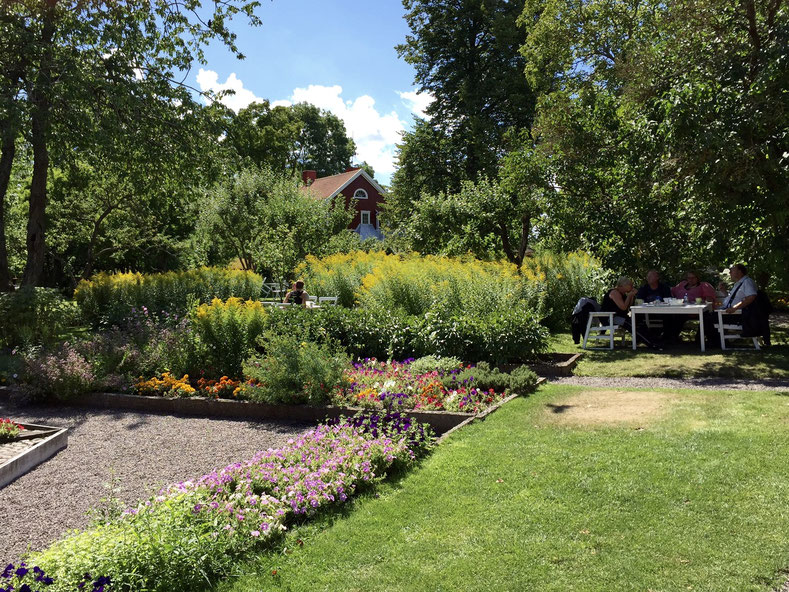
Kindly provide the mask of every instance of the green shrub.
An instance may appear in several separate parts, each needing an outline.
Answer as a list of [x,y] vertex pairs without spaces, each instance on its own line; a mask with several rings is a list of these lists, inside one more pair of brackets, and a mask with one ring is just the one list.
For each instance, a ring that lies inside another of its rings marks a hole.
[[56,289],[42,288],[23,288],[11,293],[0,293],[0,347],[43,345],[53,343],[67,330],[79,324],[80,320],[80,311],[75,302],[65,299]]
[[343,374],[345,369],[349,367],[350,361],[345,353],[327,343],[321,344],[310,341],[302,341],[297,337],[293,337],[267,333],[260,343],[267,353],[263,356],[254,356],[244,363],[244,376],[258,383],[256,386],[244,385],[244,395],[254,400],[272,403],[321,405],[328,403],[331,394],[344,380]]
[[222,531],[216,532],[215,525],[200,519],[193,511],[194,501],[185,496],[152,505],[149,509],[62,539],[35,556],[35,560],[56,582],[49,588],[56,592],[77,590],[85,573],[110,577],[113,590],[146,590],[160,592],[178,590],[199,590],[205,587],[214,573],[227,572],[242,549],[237,548],[240,537],[226,537]]
[[52,351],[34,350],[27,356],[24,369],[24,390],[35,399],[52,398],[67,400],[89,392],[95,389],[97,381],[93,365],[81,351],[72,343],[66,342]]
[[268,323],[268,312],[259,300],[242,300],[238,298],[230,298],[225,301],[215,299],[209,304],[201,304],[190,316],[199,339],[205,349],[206,357],[202,370],[206,376],[218,378],[224,376],[236,378],[241,377],[243,361],[253,353],[257,339],[263,333]]
[[205,267],[187,271],[144,275],[139,273],[99,273],[90,280],[80,282],[74,296],[85,316],[93,324],[121,324],[134,310],[145,309],[154,313],[166,312],[170,315],[184,316],[195,303],[206,303],[215,298],[226,299],[232,297],[244,299],[259,299],[262,287],[262,277],[252,272],[219,268]]
[[438,357],[432,355],[425,356],[415,360],[409,365],[409,369],[412,374],[422,374],[430,372],[437,371],[441,374],[446,374],[454,370],[462,369],[462,364],[461,360],[455,357]]
[[441,380],[444,387],[450,389],[456,388],[460,385],[477,388],[484,391],[492,389],[497,392],[507,391],[515,394],[524,395],[534,391],[538,379],[537,375],[525,366],[521,366],[509,373],[502,372],[497,368],[492,368],[487,362],[481,362],[475,366],[464,369],[456,374],[444,376]]
[[512,393],[516,393],[520,395],[524,395],[534,391],[537,385],[538,377],[532,370],[525,366],[520,366],[509,373],[510,379],[510,386],[509,388]]

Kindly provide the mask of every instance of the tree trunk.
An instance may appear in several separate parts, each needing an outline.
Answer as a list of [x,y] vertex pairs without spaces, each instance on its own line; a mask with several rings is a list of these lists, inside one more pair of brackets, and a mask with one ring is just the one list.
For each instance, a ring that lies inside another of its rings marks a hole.
[[6,121],[2,131],[2,139],[0,149],[0,260],[0,292],[13,291],[13,285],[8,264],[8,259],[5,229],[5,199],[10,179],[15,152],[15,131],[10,121]]
[[47,181],[49,160],[48,147],[48,139],[50,126],[52,61],[53,61],[53,41],[55,30],[55,17],[52,5],[43,9],[44,23],[41,36],[41,42],[43,49],[39,71],[30,93],[31,111],[31,143],[33,151],[33,170],[30,193],[26,244],[27,248],[27,259],[22,281],[23,286],[33,286],[40,285],[43,279],[45,252],[45,220],[47,196]]

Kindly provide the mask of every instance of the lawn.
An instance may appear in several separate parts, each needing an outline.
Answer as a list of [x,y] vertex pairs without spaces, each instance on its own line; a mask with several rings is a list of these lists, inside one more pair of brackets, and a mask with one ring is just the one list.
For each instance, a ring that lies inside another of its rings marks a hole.
[[413,472],[356,501],[352,510],[293,528],[283,542],[255,562],[238,567],[243,574],[220,585],[219,591],[303,590],[386,591],[406,590],[673,591],[768,591],[786,579],[784,570],[789,564],[789,513],[785,502],[789,493],[789,393],[685,391],[619,392],[550,385],[527,399],[517,399],[486,419],[454,435]]
[[580,345],[574,344],[569,332],[552,335],[548,351],[559,352],[584,352],[583,357],[574,372],[576,376],[639,377],[720,377],[758,380],[767,378],[789,379],[789,318],[784,314],[774,316],[771,321],[773,346],[759,351],[748,350],[723,352],[718,349],[701,353],[697,345],[691,341],[693,336],[689,331],[684,334],[686,342],[662,351],[654,351],[643,348],[633,351],[628,338],[622,347],[618,336],[615,350],[584,351]]

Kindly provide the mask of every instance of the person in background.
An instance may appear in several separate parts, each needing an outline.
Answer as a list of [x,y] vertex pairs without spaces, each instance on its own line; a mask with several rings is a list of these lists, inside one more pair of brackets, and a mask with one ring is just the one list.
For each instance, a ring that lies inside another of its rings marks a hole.
[[[698,275],[695,271],[688,271],[685,276],[685,279],[672,288],[671,291],[673,297],[683,299],[687,296],[687,302],[691,304],[695,304],[698,297],[704,302],[714,302],[716,297],[716,292],[712,285],[706,282],[700,282]],[[664,315],[664,335],[667,342],[671,343],[680,341],[680,334],[688,318],[683,315]]]
[[715,290],[710,283],[700,281],[698,275],[695,271],[688,271],[685,276],[685,279],[671,289],[671,293],[674,298],[684,299],[686,295],[688,303],[695,303],[696,299],[700,298],[705,302],[714,302],[716,294]]
[[[754,281],[747,275],[747,267],[742,264],[735,264],[728,270],[733,285],[720,306],[715,309],[725,311],[722,320],[724,324],[743,324],[743,317],[735,314],[755,302],[757,298],[757,287]],[[718,333],[713,331],[706,331],[708,346],[715,347],[720,347]],[[705,313],[705,326],[713,327],[718,321],[717,313]]]
[[285,303],[289,303],[306,307],[307,305],[308,295],[304,288],[304,282],[300,280],[293,283],[292,289],[287,293],[283,301]]
[[[614,323],[618,326],[623,326],[626,330],[630,331],[632,327],[627,314],[636,296],[636,292],[632,280],[624,276],[619,278],[616,287],[607,292],[603,298],[601,306],[601,312],[614,312]],[[646,335],[637,329],[637,337],[653,349],[662,349],[662,346],[652,336]]]
[[659,273],[656,269],[652,269],[647,272],[646,279],[646,283],[639,288],[635,297],[642,300],[646,303],[656,301],[660,301],[671,297],[671,290],[668,285],[661,282]]

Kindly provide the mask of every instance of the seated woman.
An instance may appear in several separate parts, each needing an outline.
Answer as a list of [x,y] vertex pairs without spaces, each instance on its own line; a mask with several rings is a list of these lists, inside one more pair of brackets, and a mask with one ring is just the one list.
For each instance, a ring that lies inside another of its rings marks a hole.
[[[687,296],[687,301],[692,304],[698,299],[701,299],[703,303],[716,301],[716,292],[712,285],[706,282],[701,282],[697,273],[691,270],[687,272],[684,279],[671,289],[672,297],[683,299]],[[680,341],[680,335],[688,318],[683,315],[672,315],[664,321],[664,334],[667,341],[670,342]]]
[[695,271],[688,271],[685,276],[685,279],[671,289],[672,297],[683,299],[686,295],[688,302],[693,303],[699,298],[706,302],[714,302],[716,296],[716,292],[712,285],[706,282],[700,282],[698,275]]
[[[633,283],[630,278],[624,276],[619,278],[616,287],[607,292],[604,296],[601,306],[601,312],[614,312],[614,324],[623,327],[629,331],[633,329],[627,314],[636,296],[636,291]],[[656,349],[662,349],[657,341],[637,329],[637,337],[651,348]]]
[[283,302],[307,307],[308,295],[304,288],[304,282],[300,280],[294,283],[291,290],[285,295]]

